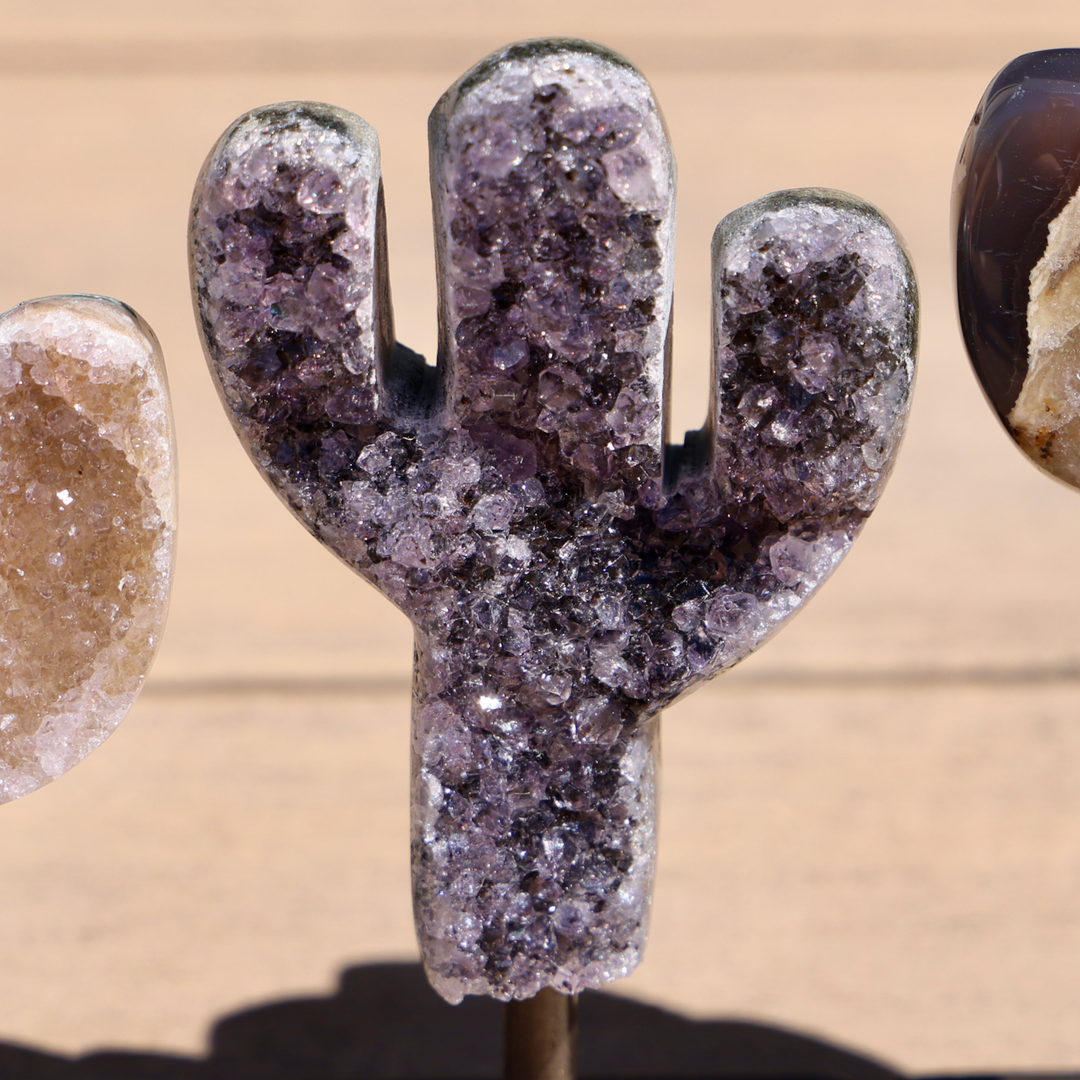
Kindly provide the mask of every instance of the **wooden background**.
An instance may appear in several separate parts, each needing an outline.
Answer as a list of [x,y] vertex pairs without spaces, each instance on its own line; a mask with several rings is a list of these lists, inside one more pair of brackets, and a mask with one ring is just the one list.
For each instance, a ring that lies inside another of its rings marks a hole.
[[0,1044],[65,1055],[102,1047],[196,1055],[221,1015],[293,995],[327,995],[345,966],[414,957],[406,857],[410,634],[404,618],[304,534],[257,476],[227,426],[200,353],[187,292],[184,226],[192,181],[213,140],[240,111],[279,99],[323,99],[360,113],[380,131],[387,190],[392,278],[400,339],[429,355],[436,335],[424,123],[438,95],[474,61],[511,39],[552,34],[591,37],[624,52],[652,79],[681,165],[674,429],[701,423],[708,361],[708,243],[716,221],[735,207],[782,186],[825,185],[853,191],[882,207],[910,243],[924,302],[921,369],[911,427],[892,484],[852,555],[806,612],[741,670],[674,707],[665,718],[661,850],[651,943],[641,970],[613,990],[693,1017],[750,1019],[806,1033],[914,1073],[1080,1069],[1080,495],[1036,473],[998,429],[966,365],[953,311],[948,204],[955,151],[986,83],[1016,53],[1080,42],[1080,9],[1068,2],[701,0],[549,0],[536,4],[422,0],[186,0],[0,1],[0,309],[34,296],[78,290],[119,296],[157,328],[169,364],[180,444],[182,525],[174,603],[167,635],[143,697],[117,735],[65,779],[0,811]]

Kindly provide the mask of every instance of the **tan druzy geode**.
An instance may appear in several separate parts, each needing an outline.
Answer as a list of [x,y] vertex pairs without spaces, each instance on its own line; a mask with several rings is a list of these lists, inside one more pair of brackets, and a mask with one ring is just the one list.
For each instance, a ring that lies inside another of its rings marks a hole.
[[129,709],[146,675],[164,625],[172,566],[175,506],[172,431],[163,361],[153,332],[134,312],[116,301],[93,296],[68,296],[29,301],[0,316],[0,803],[19,797],[62,774],[108,737]]

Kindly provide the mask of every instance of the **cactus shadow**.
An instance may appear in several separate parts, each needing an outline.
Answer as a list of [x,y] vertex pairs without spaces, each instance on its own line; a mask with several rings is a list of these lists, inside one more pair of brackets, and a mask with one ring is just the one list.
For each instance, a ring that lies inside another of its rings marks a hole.
[[[10,1044],[0,1044],[0,1077],[4,1080],[497,1080],[500,1074],[502,1010],[498,1003],[471,997],[458,1007],[448,1006],[432,992],[418,964],[373,964],[346,969],[333,996],[279,1001],[226,1016],[214,1025],[208,1057],[196,1058],[123,1051],[102,1051],[73,1059]],[[731,1021],[694,1021],[660,1008],[603,993],[583,994],[580,1007],[580,1076],[585,1080],[896,1080],[901,1075],[885,1065],[820,1040],[768,1025]]]

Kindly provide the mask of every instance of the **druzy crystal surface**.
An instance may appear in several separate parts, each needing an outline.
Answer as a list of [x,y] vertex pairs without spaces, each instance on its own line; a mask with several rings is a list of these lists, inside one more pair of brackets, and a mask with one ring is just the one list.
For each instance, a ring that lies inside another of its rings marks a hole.
[[959,309],[964,338],[976,372],[993,407],[1020,447],[1040,466],[1069,484],[1080,485],[1080,189],[1080,49],[1065,49],[1026,54],[1007,65],[992,82],[976,112],[961,149],[954,195]]
[[655,746],[659,710],[692,686],[740,661],[791,616],[837,565],[880,493],[904,424],[913,366],[915,291],[909,263],[886,222],[868,205],[831,191],[797,191],[771,196],[725,219],[714,240],[716,309],[713,417],[681,447],[664,446],[664,399],[671,305],[675,165],[649,85],[628,63],[596,46],[558,40],[513,46],[475,67],[435,106],[430,125],[440,300],[440,354],[437,368],[391,343],[375,134],[358,119],[328,106],[295,103],[259,110],[237,120],[213,149],[197,186],[192,217],[193,282],[210,362],[241,438],[265,475],[309,529],[409,615],[416,629],[413,722],[413,872],[415,913],[424,962],[435,987],[451,1001],[473,992],[518,999],[549,985],[570,993],[628,973],[644,945],[655,848]]
[[27,302],[0,316],[0,802],[16,798],[61,775],[105,739],[125,715],[140,688],[157,645],[166,612],[173,546],[173,455],[164,370],[153,332],[128,308],[105,298],[69,296]]

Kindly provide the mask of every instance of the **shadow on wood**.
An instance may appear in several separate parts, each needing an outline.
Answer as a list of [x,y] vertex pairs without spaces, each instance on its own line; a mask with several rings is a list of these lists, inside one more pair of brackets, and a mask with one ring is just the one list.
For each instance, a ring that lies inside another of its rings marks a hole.
[[[75,1059],[0,1043],[0,1077],[4,1080],[497,1080],[501,1070],[502,1007],[489,999],[471,998],[453,1008],[434,995],[417,964],[380,964],[347,969],[334,996],[280,1001],[225,1017],[214,1026],[209,1057],[196,1059],[148,1053],[103,1051]],[[815,1039],[770,1026],[733,1021],[693,1021],[664,1010],[604,993],[585,993],[580,998],[579,1070],[583,1080],[895,1080],[900,1075],[885,1065]]]

